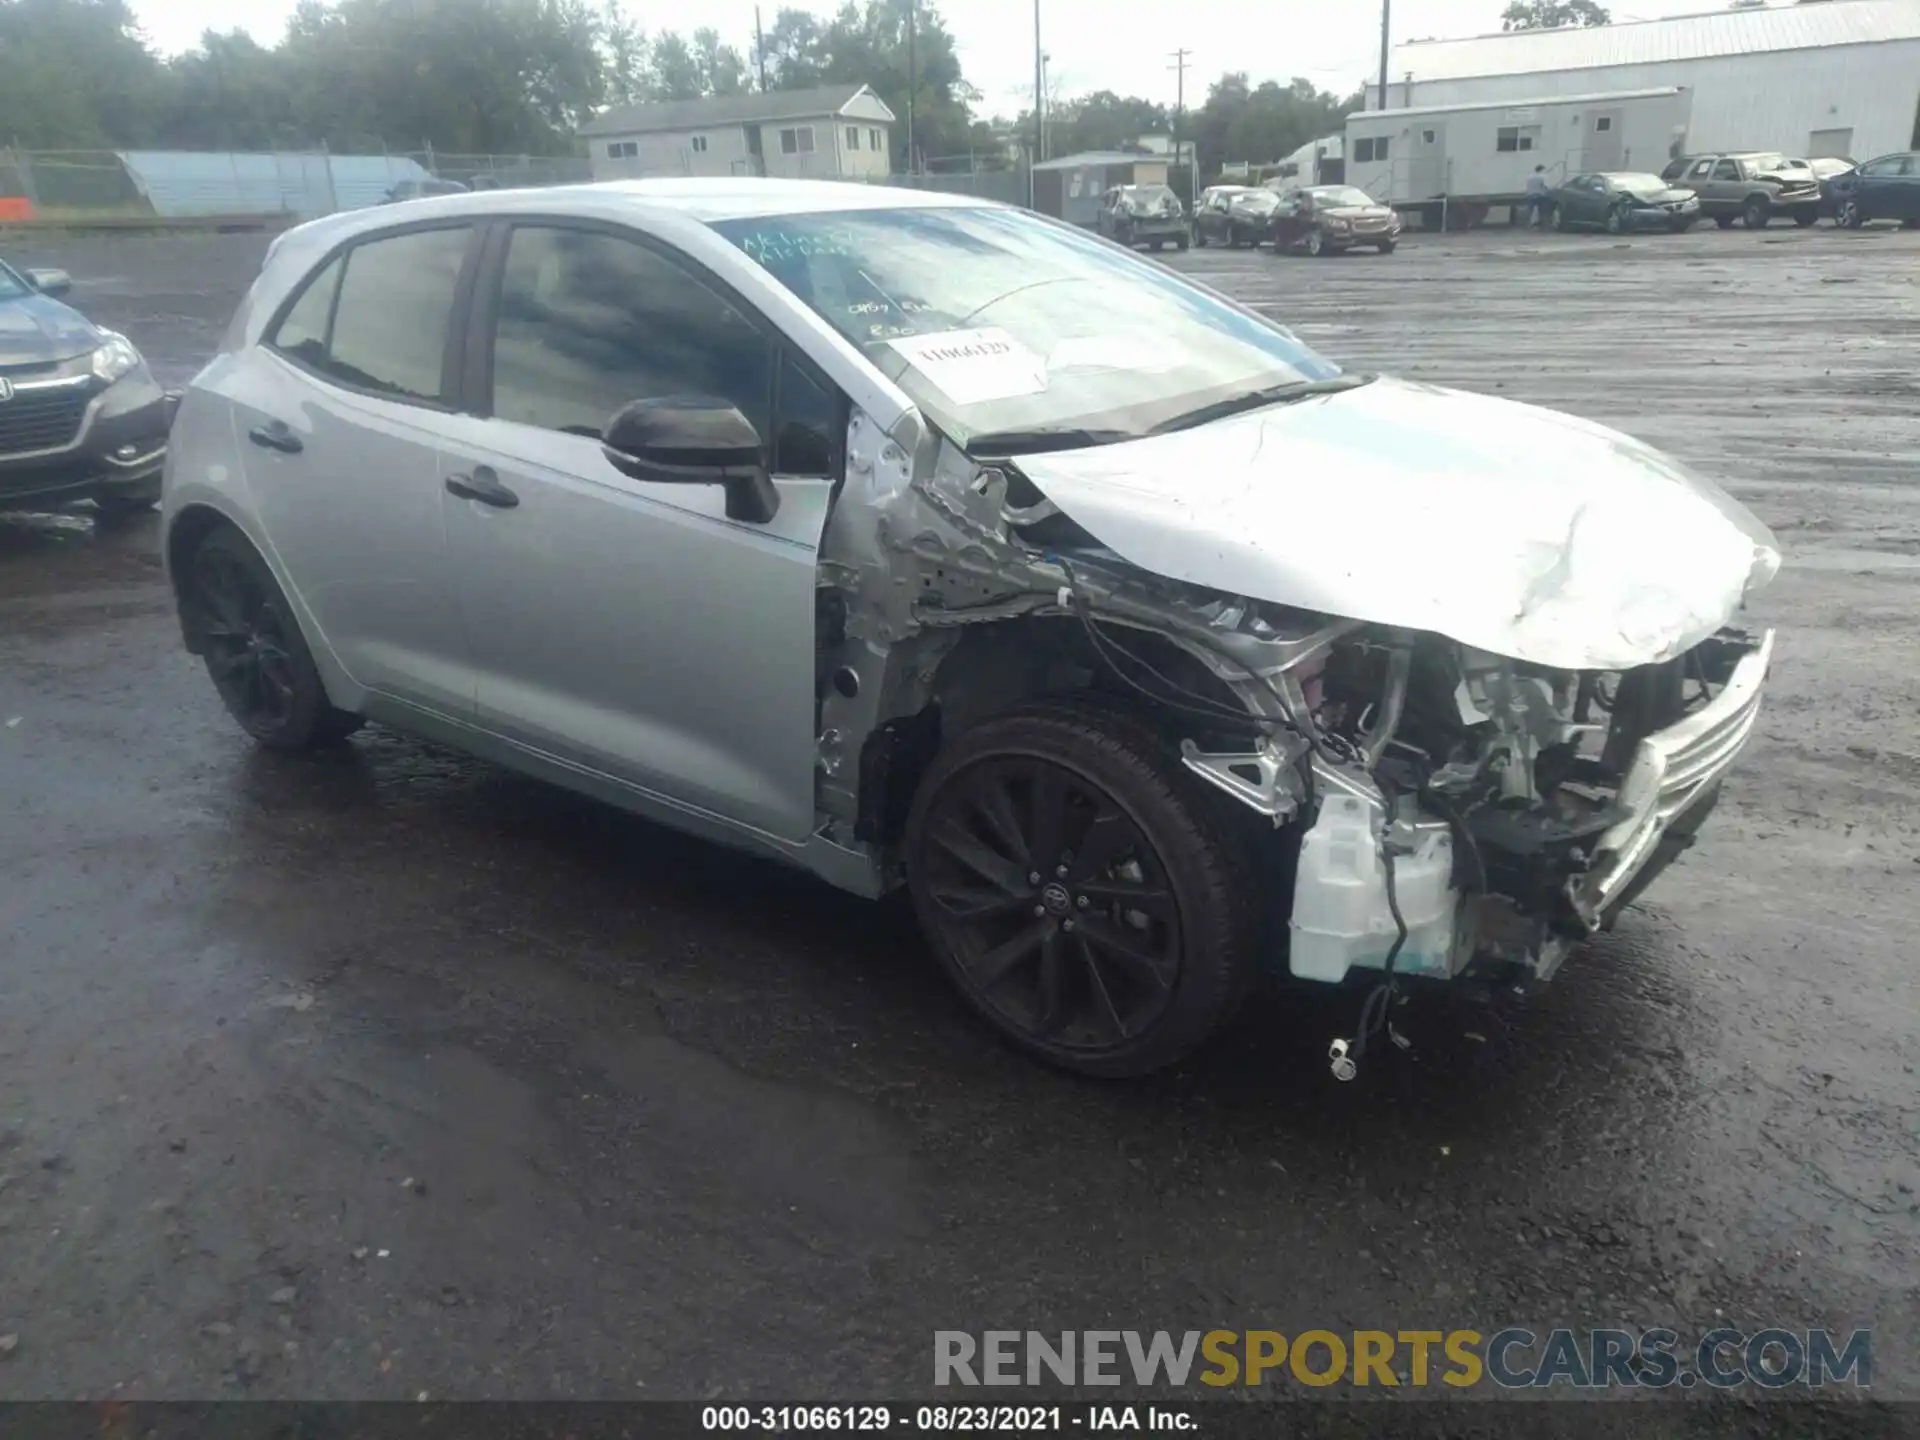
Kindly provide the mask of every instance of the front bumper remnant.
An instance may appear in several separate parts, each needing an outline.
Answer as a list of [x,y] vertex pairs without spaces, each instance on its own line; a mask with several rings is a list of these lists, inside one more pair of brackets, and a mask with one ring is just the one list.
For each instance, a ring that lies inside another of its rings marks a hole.
[[1739,660],[1723,688],[1705,707],[1640,742],[1619,791],[1618,804],[1628,813],[1600,838],[1597,864],[1570,886],[1568,898],[1576,915],[1590,932],[1600,929],[1629,897],[1649,866],[1672,858],[1676,847],[1662,845],[1669,831],[1692,817],[1692,812],[1713,802],[1719,783],[1749,740],[1759,715],[1762,690],[1772,658],[1776,634],[1769,629],[1754,650]]

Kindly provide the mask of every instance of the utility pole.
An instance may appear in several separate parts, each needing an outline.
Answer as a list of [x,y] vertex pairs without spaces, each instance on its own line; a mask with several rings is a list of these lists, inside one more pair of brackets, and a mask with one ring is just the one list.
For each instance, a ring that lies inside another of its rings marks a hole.
[[1389,108],[1388,97],[1390,44],[1391,0],[1382,0],[1382,11],[1378,99],[1376,108],[1382,110]]
[[1039,163],[1044,142],[1043,113],[1044,59],[1041,43],[1041,0],[1034,0],[1034,107],[1035,143],[1029,162],[1029,208],[1036,208],[1035,177],[1034,166]]
[[768,90],[767,67],[764,33],[762,26],[760,5],[755,5],[756,56],[760,89],[763,94]]
[[914,116],[917,85],[917,47],[916,22],[917,0],[908,0],[907,27],[909,82],[906,105],[907,172],[916,174]]
[[[1176,168],[1181,162],[1184,146],[1183,136],[1184,128],[1184,74],[1191,51],[1181,48],[1172,53],[1175,64],[1169,67],[1177,71],[1176,110],[1174,125],[1174,161]],[[1189,203],[1191,203],[1193,184],[1197,177],[1189,176]]]

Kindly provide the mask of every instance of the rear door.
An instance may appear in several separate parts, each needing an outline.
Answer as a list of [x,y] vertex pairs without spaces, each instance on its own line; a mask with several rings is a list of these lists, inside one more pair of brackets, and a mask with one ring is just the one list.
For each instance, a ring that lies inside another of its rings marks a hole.
[[[460,418],[450,442],[446,523],[474,653],[480,726],[519,746],[704,814],[797,843],[811,832],[815,810],[815,595],[818,546],[844,444],[846,408],[838,393],[768,326],[685,257],[622,227],[532,220],[499,227],[477,295],[468,381],[480,415]],[[714,395],[739,407],[766,440],[780,508],[764,525],[728,518],[721,486],[639,482],[606,461],[599,437],[611,415],[630,401],[680,394]]]
[[241,363],[226,371],[220,383],[232,407],[235,438],[268,547],[317,634],[353,680],[375,692],[458,720],[472,718],[473,679],[464,628],[449,576],[440,492],[440,437],[456,392],[461,313],[478,259],[476,233],[466,222],[442,222],[388,231],[359,240],[316,271]]

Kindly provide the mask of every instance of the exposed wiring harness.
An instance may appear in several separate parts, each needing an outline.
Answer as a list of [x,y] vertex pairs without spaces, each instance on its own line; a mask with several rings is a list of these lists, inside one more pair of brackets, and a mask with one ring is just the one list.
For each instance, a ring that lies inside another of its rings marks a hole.
[[1353,1040],[1336,1039],[1330,1047],[1329,1057],[1334,1078],[1345,1082],[1354,1079],[1370,1042],[1384,1030],[1400,1048],[1408,1048],[1409,1042],[1391,1025],[1391,1007],[1400,995],[1396,964],[1410,933],[1397,898],[1395,858],[1390,836],[1396,792],[1386,778],[1375,775],[1385,807],[1385,821],[1379,849],[1382,861],[1385,893],[1390,914],[1397,930],[1384,962],[1382,979],[1371,989],[1362,1004]]

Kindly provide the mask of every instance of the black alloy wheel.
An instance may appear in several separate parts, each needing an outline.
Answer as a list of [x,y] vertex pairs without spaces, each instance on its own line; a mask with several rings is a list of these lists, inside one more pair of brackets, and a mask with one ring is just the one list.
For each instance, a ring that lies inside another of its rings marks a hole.
[[1048,706],[1015,713],[969,731],[937,759],[917,795],[906,833],[910,887],[923,930],[944,967],[974,1008],[1020,1047],[1059,1067],[1109,1078],[1143,1074],[1173,1062],[1214,1030],[1251,977],[1247,895],[1213,824],[1150,733],[1123,717]]
[[241,726],[260,743],[271,748],[297,750],[345,737],[361,726],[360,717],[333,709],[287,602],[263,561],[235,530],[214,531],[195,549],[183,586],[183,605],[188,629],[224,704]]

